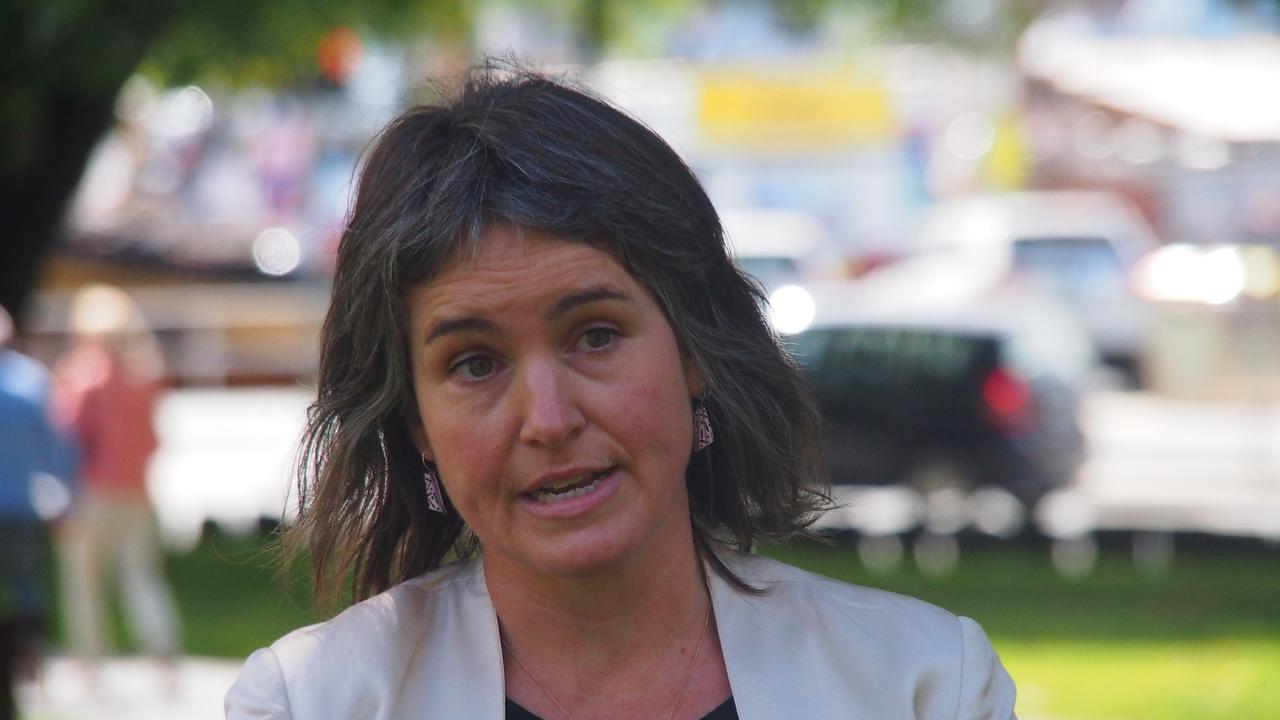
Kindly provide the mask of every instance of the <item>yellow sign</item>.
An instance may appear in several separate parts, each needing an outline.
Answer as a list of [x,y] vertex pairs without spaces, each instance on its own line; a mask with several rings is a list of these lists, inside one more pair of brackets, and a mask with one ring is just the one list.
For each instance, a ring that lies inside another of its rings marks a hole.
[[793,73],[742,70],[708,71],[701,73],[698,124],[704,144],[710,147],[720,146],[768,152],[816,150],[884,140],[893,136],[896,126],[887,93],[878,81],[850,69],[807,72],[798,69]]

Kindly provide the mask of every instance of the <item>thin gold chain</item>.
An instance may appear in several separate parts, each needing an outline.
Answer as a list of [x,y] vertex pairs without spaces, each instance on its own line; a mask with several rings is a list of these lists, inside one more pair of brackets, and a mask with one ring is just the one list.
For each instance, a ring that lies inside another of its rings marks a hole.
[[691,680],[692,674],[692,669],[707,634],[711,613],[711,604],[709,596],[708,599],[708,607],[704,618],[704,622],[699,639],[691,656],[689,664],[686,668],[684,680],[668,714],[666,720],[672,720],[680,702],[684,695]]
[[[684,674],[684,680],[667,715],[665,720],[672,720],[691,680],[693,666],[705,640],[711,615],[712,605],[708,597],[708,604],[699,638]],[[564,717],[564,720],[573,720],[573,717],[528,667],[521,660],[504,638],[500,635],[500,641],[502,645],[516,663],[534,683],[538,688],[556,707]]]
[[557,707],[564,717],[565,720],[573,720],[572,716],[539,680],[535,674],[523,663],[510,646],[500,635],[500,640],[503,646],[520,667],[546,697]]

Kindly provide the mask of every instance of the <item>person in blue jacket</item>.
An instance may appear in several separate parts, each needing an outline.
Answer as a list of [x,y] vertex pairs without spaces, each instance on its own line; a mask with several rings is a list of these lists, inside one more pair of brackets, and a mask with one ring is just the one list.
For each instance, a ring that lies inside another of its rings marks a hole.
[[70,495],[64,479],[72,476],[73,452],[51,418],[52,378],[45,366],[8,346],[14,330],[10,315],[0,307],[0,549],[0,662],[0,720],[9,720],[17,715],[13,689],[19,673],[29,668],[35,657],[35,642],[42,627],[46,610],[43,578],[46,522],[67,506]]

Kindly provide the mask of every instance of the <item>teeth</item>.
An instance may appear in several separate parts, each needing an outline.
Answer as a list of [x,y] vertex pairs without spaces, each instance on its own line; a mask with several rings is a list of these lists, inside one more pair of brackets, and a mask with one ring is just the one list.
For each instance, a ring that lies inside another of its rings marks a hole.
[[584,482],[589,476],[587,475],[579,475],[581,476],[572,477],[555,484],[547,486],[546,490],[555,491],[559,490]]
[[[566,500],[590,493],[598,488],[603,476],[594,478],[590,484],[574,489],[561,492],[553,492],[546,490],[534,491],[531,495],[534,500],[541,503],[551,503]],[[552,489],[565,487],[584,480],[589,477],[585,475],[571,481],[562,482],[554,486],[548,486]]]

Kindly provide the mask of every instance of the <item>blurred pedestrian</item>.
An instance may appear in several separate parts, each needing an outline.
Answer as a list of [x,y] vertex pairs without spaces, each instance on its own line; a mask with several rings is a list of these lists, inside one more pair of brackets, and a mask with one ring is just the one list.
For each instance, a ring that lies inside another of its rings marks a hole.
[[46,606],[43,572],[46,541],[44,519],[65,507],[69,492],[63,483],[69,474],[69,453],[64,440],[50,420],[51,376],[43,365],[9,347],[14,328],[9,314],[0,307],[0,720],[16,717],[14,686],[19,674],[34,671],[36,642],[45,620]]
[[90,286],[77,293],[72,304],[73,349],[57,364],[57,374],[67,392],[71,422],[83,452],[81,490],[62,538],[64,604],[73,650],[87,661],[91,674],[104,650],[104,595],[114,573],[132,633],[146,653],[168,660],[178,651],[178,616],[164,573],[146,481],[148,462],[158,443],[152,416],[161,387],[162,367],[156,342],[134,301],[117,287]]

